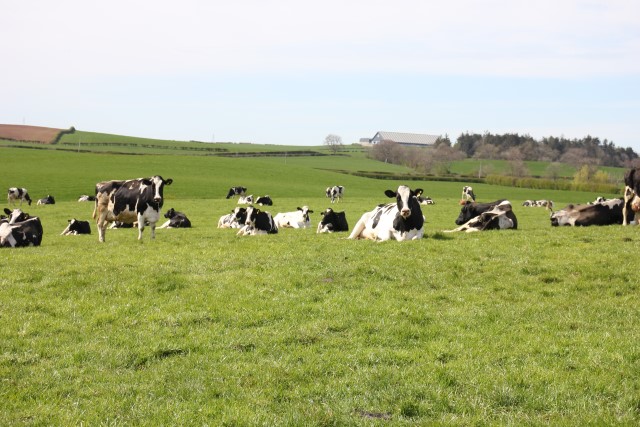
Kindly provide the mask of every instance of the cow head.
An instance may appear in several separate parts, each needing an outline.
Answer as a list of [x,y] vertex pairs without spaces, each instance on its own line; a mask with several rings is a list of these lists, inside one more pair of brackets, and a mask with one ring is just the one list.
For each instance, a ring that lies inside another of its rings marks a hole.
[[164,217],[169,219],[173,218],[176,214],[174,208],[170,208],[164,215]]
[[563,209],[552,213],[550,215],[551,226],[567,226],[574,225],[578,213],[576,210],[574,204],[570,204]]
[[152,187],[153,195],[153,201],[162,207],[163,201],[163,190],[165,185],[171,185],[174,180],[170,179],[164,180],[161,176],[157,175],[150,178],[144,179],[142,180],[143,185]]
[[455,221],[455,225],[463,225],[471,219],[476,216],[474,211],[475,203],[470,201],[461,201],[462,208],[458,217]]
[[396,202],[398,210],[401,216],[405,219],[410,217],[413,209],[418,208],[419,210],[419,205],[416,198],[415,193],[406,186],[402,185],[398,187],[397,191],[387,190],[385,191],[385,195],[390,198],[396,198]]
[[5,207],[4,211],[7,215],[9,224],[14,224],[17,222],[21,222],[25,221],[31,217],[29,214],[24,212],[20,209],[15,209],[12,211],[6,208]]
[[313,210],[309,210],[309,208],[308,206],[305,206],[301,207],[297,207],[297,211],[298,210],[302,212],[303,221],[308,222],[310,221],[309,216],[309,214],[314,212]]

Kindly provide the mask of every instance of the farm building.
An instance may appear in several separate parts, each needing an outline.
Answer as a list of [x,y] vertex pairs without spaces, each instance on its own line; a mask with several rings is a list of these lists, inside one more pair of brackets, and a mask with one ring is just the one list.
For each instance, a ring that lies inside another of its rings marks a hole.
[[413,133],[392,132],[382,131],[378,131],[372,139],[362,138],[360,139],[360,143],[366,146],[375,145],[383,141],[392,141],[402,145],[413,146],[425,146],[423,147],[433,146],[439,137],[438,135],[419,134]]

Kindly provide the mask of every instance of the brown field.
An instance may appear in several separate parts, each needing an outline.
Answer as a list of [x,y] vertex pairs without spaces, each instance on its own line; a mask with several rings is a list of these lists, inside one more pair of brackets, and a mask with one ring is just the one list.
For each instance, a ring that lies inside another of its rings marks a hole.
[[48,144],[53,142],[63,129],[34,126],[0,124],[0,139],[5,139],[19,141],[39,142],[40,143]]

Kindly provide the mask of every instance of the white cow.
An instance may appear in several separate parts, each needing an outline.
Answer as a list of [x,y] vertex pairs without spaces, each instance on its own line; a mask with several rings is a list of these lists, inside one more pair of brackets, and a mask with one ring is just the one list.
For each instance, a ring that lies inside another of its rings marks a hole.
[[302,207],[298,207],[296,211],[281,213],[277,213],[274,217],[274,221],[277,227],[280,228],[288,227],[293,228],[308,228],[311,224],[309,216],[310,213],[313,213],[313,210],[309,210],[309,206],[304,206]]

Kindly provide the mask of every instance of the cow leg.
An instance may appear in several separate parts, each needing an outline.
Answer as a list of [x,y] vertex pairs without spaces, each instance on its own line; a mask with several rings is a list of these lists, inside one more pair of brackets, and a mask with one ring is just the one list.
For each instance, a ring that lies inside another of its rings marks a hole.
[[370,213],[365,213],[356,224],[353,229],[351,234],[349,235],[348,239],[356,239],[361,238],[367,236],[362,236],[362,234],[365,229],[365,227],[366,223],[370,216]]
[[106,212],[99,214],[97,222],[97,226],[99,238],[99,242],[105,242],[105,233],[107,226],[106,216]]
[[625,226],[629,224],[628,219],[628,207],[629,201],[633,198],[634,194],[633,190],[630,187],[626,186],[625,189],[624,195],[623,216],[623,221],[622,225],[626,225]]
[[138,219],[137,222],[139,234],[138,236],[138,240],[142,240],[143,232],[143,231],[145,227],[145,219],[141,216],[143,215],[138,215]]

